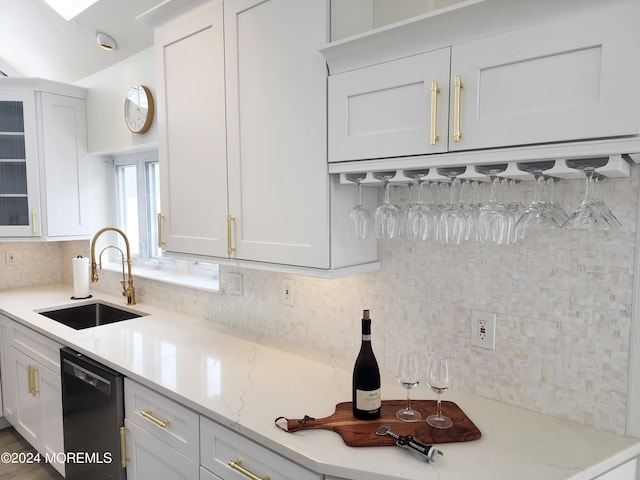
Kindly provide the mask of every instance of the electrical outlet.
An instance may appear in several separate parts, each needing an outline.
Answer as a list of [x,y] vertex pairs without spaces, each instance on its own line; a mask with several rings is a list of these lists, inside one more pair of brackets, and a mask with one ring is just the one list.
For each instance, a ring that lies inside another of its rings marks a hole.
[[282,279],[282,289],[281,293],[282,303],[287,305],[294,306],[295,302],[294,281],[291,279]]
[[13,266],[18,264],[18,258],[16,254],[12,252],[5,252],[5,262],[6,266]]
[[229,294],[233,295],[242,296],[243,295],[243,291],[242,274],[234,272],[228,272],[226,280],[226,290]]
[[496,314],[487,312],[472,310],[471,315],[471,345],[491,350],[496,350]]

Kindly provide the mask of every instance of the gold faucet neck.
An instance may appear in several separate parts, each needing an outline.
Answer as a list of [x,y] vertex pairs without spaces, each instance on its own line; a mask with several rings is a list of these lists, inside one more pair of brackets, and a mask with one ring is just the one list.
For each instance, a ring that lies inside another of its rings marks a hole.
[[125,243],[126,259],[128,280],[125,280],[125,273],[124,269],[125,257],[121,249],[115,246],[106,246],[100,253],[100,269],[102,264],[101,260],[101,256],[104,251],[109,248],[115,248],[121,252],[123,259],[123,278],[122,282],[123,290],[123,295],[127,297],[127,304],[132,305],[136,304],[135,297],[135,289],[133,285],[133,279],[132,275],[130,246],[129,241],[124,231],[115,227],[104,227],[97,232],[94,236],[91,243],[91,281],[95,283],[100,279],[97,272],[98,266],[96,262],[96,241],[102,234],[108,231],[112,231],[120,235],[123,239]]

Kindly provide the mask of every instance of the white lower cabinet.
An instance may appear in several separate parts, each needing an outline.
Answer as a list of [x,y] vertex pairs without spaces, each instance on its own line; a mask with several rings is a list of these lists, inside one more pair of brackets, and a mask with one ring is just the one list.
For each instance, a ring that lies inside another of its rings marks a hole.
[[[4,397],[3,412],[6,419],[41,455],[57,459],[64,449],[61,383],[59,353],[61,345],[1,315],[0,322],[2,330],[2,386]],[[64,463],[53,462],[54,468],[64,475]]]
[[199,480],[199,467],[197,463],[183,455],[155,436],[126,418],[125,422],[126,434],[126,442],[127,464],[126,468],[128,480]]
[[246,480],[246,478],[267,478],[282,480],[321,480],[324,476],[305,468],[230,430],[206,418],[201,417],[200,425],[201,445],[201,463],[204,468],[215,475],[211,478],[219,478],[223,480]]
[[593,480],[636,480],[637,463],[637,459],[634,459],[618,466],[604,474],[597,477]]
[[197,414],[176,402],[126,378],[125,383],[125,443],[127,463],[126,467],[128,480],[199,480],[199,422]]
[[200,467],[200,480],[220,480],[220,478],[209,471],[202,467]]

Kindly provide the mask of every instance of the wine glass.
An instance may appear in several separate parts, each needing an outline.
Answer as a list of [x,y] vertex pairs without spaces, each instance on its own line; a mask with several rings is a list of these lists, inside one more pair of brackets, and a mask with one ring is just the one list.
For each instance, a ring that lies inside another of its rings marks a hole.
[[443,353],[433,353],[430,358],[427,376],[426,380],[428,385],[437,395],[437,403],[436,414],[427,417],[426,422],[433,427],[444,429],[452,426],[453,422],[450,418],[443,416],[440,395],[448,390],[451,384],[451,377],[449,371],[449,356]]
[[377,238],[394,238],[398,236],[400,232],[400,211],[398,207],[390,203],[390,179],[394,176],[394,172],[388,173],[375,174],[376,178],[382,179],[384,183],[384,203],[378,206],[374,214],[375,229]]
[[371,214],[362,204],[362,181],[366,176],[366,174],[354,174],[352,175],[347,175],[347,180],[351,181],[357,184],[358,190],[358,201],[357,203],[350,212],[349,216],[351,227],[351,237],[358,239],[364,239],[368,238],[371,221]]
[[516,224],[516,234],[518,239],[524,239],[528,234],[528,232],[539,227],[559,227],[562,223],[561,216],[548,201],[548,190],[550,186],[555,187],[555,182],[549,183],[543,172],[553,167],[554,161],[548,161],[546,162],[538,162],[530,164],[518,164],[519,169],[530,173],[535,178],[534,189],[534,197],[531,203],[521,215]]
[[586,186],[584,199],[579,206],[562,225],[563,228],[594,228],[598,229],[619,228],[621,223],[598,197],[599,192],[596,188],[597,185],[596,180],[599,176],[595,171],[595,167],[579,165],[575,167],[583,172],[586,178]]
[[407,391],[407,407],[396,412],[396,417],[407,422],[417,422],[422,418],[421,414],[411,408],[410,390],[418,386],[422,374],[421,369],[419,353],[413,350],[401,352],[398,365],[397,374],[397,380]]
[[440,174],[450,178],[450,203],[442,210],[440,218],[441,232],[441,240],[443,243],[456,244],[460,244],[464,238],[467,227],[468,215],[463,205],[461,204],[459,196],[461,188],[461,182],[458,176],[464,172],[466,167],[458,168],[455,167],[451,168],[440,168],[436,171]]
[[479,211],[478,217],[479,237],[481,242],[486,243],[506,244],[509,243],[509,229],[512,228],[511,223],[513,220],[505,205],[498,201],[498,191],[501,180],[497,175],[502,172],[505,168],[495,168],[491,167],[482,173],[488,175],[491,181],[490,196],[488,203],[482,206]]

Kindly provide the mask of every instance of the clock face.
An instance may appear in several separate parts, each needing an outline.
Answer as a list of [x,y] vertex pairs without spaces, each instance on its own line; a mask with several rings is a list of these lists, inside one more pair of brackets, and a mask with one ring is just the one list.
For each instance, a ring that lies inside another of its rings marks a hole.
[[149,89],[143,85],[136,85],[131,88],[128,93],[125,101],[124,112],[126,124],[131,131],[135,133],[144,133],[150,128],[153,118],[154,111],[153,98]]

